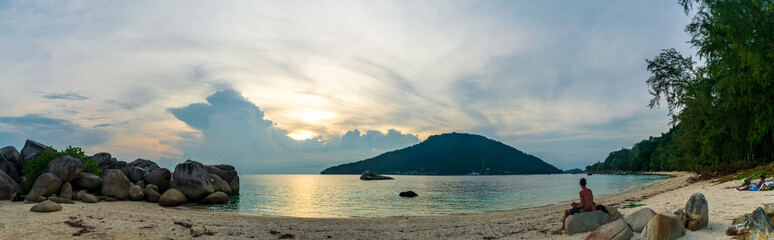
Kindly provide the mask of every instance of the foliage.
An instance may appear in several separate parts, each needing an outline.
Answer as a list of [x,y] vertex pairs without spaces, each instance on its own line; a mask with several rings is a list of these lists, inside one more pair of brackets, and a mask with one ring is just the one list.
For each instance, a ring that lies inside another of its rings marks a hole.
[[86,165],[84,172],[88,172],[103,177],[103,172],[96,161],[92,160],[87,156],[85,154],[80,147],[76,147],[68,146],[65,150],[58,152],[51,147],[48,147],[43,150],[40,155],[30,160],[23,168],[22,172],[26,178],[25,183],[28,184],[33,184],[38,177],[40,176],[51,161],[57,158],[67,155],[83,160]]
[[[651,108],[661,106],[662,101],[666,101],[674,128],[657,138],[651,138],[634,146],[630,152],[628,168],[621,164],[623,153],[619,151],[613,152],[604,163],[604,169],[641,170],[691,170],[701,172],[721,172],[728,173],[750,166],[769,164],[774,156],[774,63],[774,0],[678,0],[688,14],[695,10],[692,22],[684,28],[691,36],[690,42],[698,51],[697,56],[704,62],[700,66],[690,57],[685,57],[672,48],[664,50],[652,60],[646,60],[647,68],[653,75],[646,81],[653,98],[649,104]],[[599,168],[593,165],[588,168]]]

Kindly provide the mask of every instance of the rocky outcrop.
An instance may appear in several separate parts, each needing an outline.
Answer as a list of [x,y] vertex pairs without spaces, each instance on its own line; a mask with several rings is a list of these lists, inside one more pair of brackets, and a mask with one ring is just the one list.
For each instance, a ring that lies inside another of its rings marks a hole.
[[42,151],[48,147],[48,146],[32,140],[26,140],[25,144],[20,153],[20,154],[22,158],[22,166],[26,165],[27,162],[32,159],[38,156]]
[[601,211],[593,211],[589,212],[579,213],[569,216],[565,221],[565,230],[568,235],[572,235],[578,233],[593,231],[601,226],[610,222],[610,218],[609,215]]
[[655,239],[672,240],[677,239],[685,235],[685,229],[681,221],[678,216],[674,214],[667,213],[665,214],[658,214],[653,217],[647,224],[640,235],[640,239]]
[[75,189],[85,189],[93,192],[101,188],[102,184],[102,178],[92,173],[81,172],[78,177],[74,178],[73,185]]
[[35,212],[45,213],[49,212],[53,212],[62,210],[62,208],[59,204],[49,200],[48,200],[41,203],[37,204],[32,207],[31,207],[30,211]]
[[3,155],[3,157],[15,165],[17,172],[17,173],[20,177],[22,174],[21,172],[24,166],[23,161],[23,159],[20,154],[15,147],[11,146],[7,146],[7,147],[0,148],[0,155]]
[[64,182],[68,182],[74,179],[85,169],[86,165],[84,161],[80,159],[67,155],[60,157],[55,159],[50,162],[44,170],[45,173],[51,173],[55,175],[60,178]]
[[109,169],[105,171],[104,176],[102,183],[102,194],[109,197],[114,197],[120,199],[127,199],[129,196],[129,190],[130,184],[129,180],[120,170],[114,169]]
[[634,232],[642,232],[643,229],[647,224],[656,214],[652,209],[648,208],[643,208],[630,215],[625,217],[625,220]]
[[148,160],[139,158],[134,161],[128,164],[128,165],[141,168],[147,172],[150,172],[160,168],[156,163],[150,160]]
[[205,171],[209,174],[213,174],[218,175],[221,179],[225,181],[229,184],[229,188],[231,191],[231,193],[227,193],[228,195],[235,194],[239,194],[239,179],[238,174],[234,167],[230,165],[224,164],[220,164],[218,165],[205,165]]
[[226,194],[222,192],[216,192],[212,194],[211,194],[200,201],[200,203],[205,204],[225,204],[229,202],[229,196]]
[[619,219],[623,219],[623,215],[614,207],[609,207],[609,206],[605,208],[608,212],[609,217],[610,215],[611,222],[615,221]]
[[209,178],[210,177],[213,184],[214,190],[217,192],[222,192],[228,195],[231,195],[231,190],[228,183],[222,179],[217,175],[213,174],[209,174]]
[[215,192],[214,185],[212,179],[206,171],[204,165],[196,161],[188,160],[183,163],[176,165],[172,178],[172,187],[178,190],[184,194],[188,200],[196,200],[207,196]]
[[389,180],[393,179],[392,177],[384,176],[381,175],[375,172],[368,170],[367,170],[361,174],[360,179],[363,180]]
[[23,191],[22,187],[9,176],[4,172],[0,171],[0,200],[10,200],[12,195],[15,193],[22,193]]
[[633,232],[626,222],[620,218],[607,224],[603,225],[596,229],[590,234],[584,240],[630,240],[633,236]]
[[61,188],[59,192],[58,196],[65,199],[71,200],[73,196],[73,190],[72,185],[68,182],[63,184],[62,184]]
[[51,173],[42,173],[37,179],[31,188],[25,200],[37,202],[39,197],[47,197],[53,194],[58,193],[62,184],[62,180],[55,175]]
[[158,202],[160,204],[159,205],[168,207],[181,205],[187,202],[187,199],[185,195],[180,191],[176,189],[172,188],[164,192],[161,196]]
[[14,163],[8,160],[1,154],[0,155],[0,171],[4,172],[7,175],[17,183],[21,183],[20,171]]
[[774,225],[771,221],[769,217],[766,213],[762,208],[758,207],[757,209],[752,212],[749,219],[745,225],[744,239],[774,239]]
[[685,206],[685,215],[687,222],[684,222],[684,227],[689,230],[694,231],[698,230],[707,226],[709,221],[708,207],[708,203],[706,199],[703,194],[699,193],[694,193],[689,199]]
[[168,169],[164,168],[161,168],[151,171],[143,176],[143,180],[144,180],[146,184],[151,184],[157,186],[158,188],[157,190],[163,191],[168,190],[171,179],[171,173]]
[[131,185],[131,187],[129,189],[129,198],[134,201],[138,201],[143,200],[145,196],[144,197],[143,189],[138,185]]
[[418,196],[419,195],[412,191],[407,191],[399,193],[399,196],[402,197],[409,197],[409,198]]

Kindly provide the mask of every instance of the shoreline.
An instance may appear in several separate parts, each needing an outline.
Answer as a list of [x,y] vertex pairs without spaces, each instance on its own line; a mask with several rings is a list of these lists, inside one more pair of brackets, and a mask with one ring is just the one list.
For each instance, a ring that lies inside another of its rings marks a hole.
[[[439,216],[425,216],[337,218],[306,218],[258,215],[180,207],[164,208],[154,203],[126,201],[112,202],[63,204],[63,211],[42,214],[30,212],[29,208],[34,205],[20,202],[1,201],[0,209],[5,215],[0,221],[0,239],[70,237],[80,232],[82,237],[91,238],[135,239],[139,238],[148,239],[190,238],[198,235],[204,239],[243,238],[274,239],[290,234],[295,238],[332,239],[435,239],[439,238],[492,239],[546,238],[559,239],[583,239],[588,233],[570,236],[549,234],[561,224],[562,211],[569,206],[565,203],[552,204],[547,206],[507,211]],[[638,189],[601,197],[595,202],[608,206],[619,207],[628,202],[639,201],[674,192],[687,186],[687,179],[693,174],[681,172],[669,173],[675,177]],[[190,228],[173,223],[177,221],[189,221],[194,225]],[[630,209],[620,209],[623,214],[631,214]],[[67,222],[79,222],[75,226]],[[654,208],[658,212],[666,211]]]

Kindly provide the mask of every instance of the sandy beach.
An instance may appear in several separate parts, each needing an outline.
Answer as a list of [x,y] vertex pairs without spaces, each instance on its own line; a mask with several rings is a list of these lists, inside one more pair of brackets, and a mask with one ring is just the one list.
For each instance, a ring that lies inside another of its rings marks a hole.
[[[550,235],[551,231],[559,227],[563,210],[569,205],[565,203],[543,207],[512,211],[467,215],[420,217],[338,218],[302,218],[263,216],[189,209],[183,207],[165,208],[153,203],[124,201],[112,202],[63,204],[64,210],[51,213],[36,213],[28,211],[33,204],[0,200],[0,239],[46,239],[78,237],[89,239],[187,239],[191,238],[212,239],[278,239],[285,238],[308,239],[512,239],[584,239],[588,233],[572,235]],[[721,183],[707,181],[688,183],[691,173],[675,172],[675,177],[650,186],[618,194],[596,198],[598,204],[618,207],[634,203],[643,203],[657,212],[672,212],[683,207],[692,193],[699,192],[704,194],[709,203],[710,222],[708,227],[695,232],[688,231],[683,239],[729,239],[724,232],[734,217],[751,212],[757,207],[769,202],[774,192],[736,192],[731,187],[738,185],[740,181]],[[174,223],[178,221],[187,221],[193,224],[190,228]],[[640,208],[619,210],[626,216]]]

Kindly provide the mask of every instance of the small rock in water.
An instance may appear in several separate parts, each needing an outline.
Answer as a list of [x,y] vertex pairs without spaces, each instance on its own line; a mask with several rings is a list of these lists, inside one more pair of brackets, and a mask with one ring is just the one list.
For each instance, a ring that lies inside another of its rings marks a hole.
[[414,197],[418,196],[415,192],[411,191],[404,191],[406,192],[401,192],[399,195],[399,196],[404,197]]

